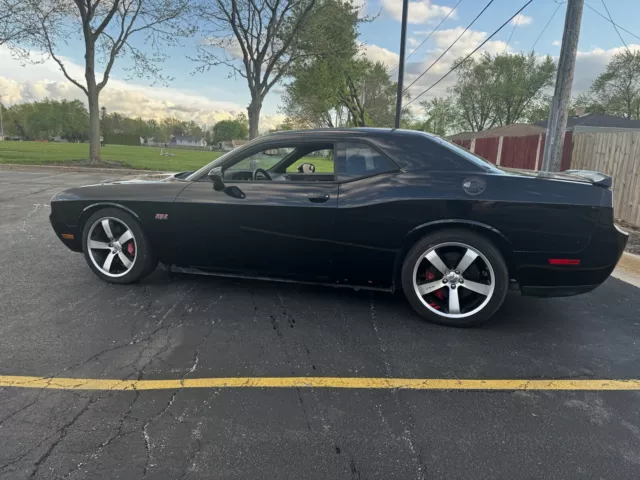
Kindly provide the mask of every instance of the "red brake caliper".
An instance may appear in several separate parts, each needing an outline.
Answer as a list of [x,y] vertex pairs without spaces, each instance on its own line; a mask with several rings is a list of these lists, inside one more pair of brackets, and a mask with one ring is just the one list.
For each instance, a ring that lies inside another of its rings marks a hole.
[[[444,301],[444,297],[442,289],[441,289],[434,291],[434,295],[439,299]],[[431,271],[427,271],[426,274],[426,280],[429,281],[434,280],[435,276]],[[429,305],[433,308],[438,309],[441,307],[432,301]]]
[[132,256],[134,256],[135,251],[135,247],[134,242],[130,242],[127,246],[127,249],[128,253]]

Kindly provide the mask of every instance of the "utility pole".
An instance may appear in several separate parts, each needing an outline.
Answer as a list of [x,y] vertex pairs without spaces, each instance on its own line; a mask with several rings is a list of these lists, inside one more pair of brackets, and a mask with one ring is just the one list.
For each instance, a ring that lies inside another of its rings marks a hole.
[[400,128],[400,120],[402,109],[403,83],[405,60],[406,33],[407,27],[408,5],[408,0],[403,0],[402,20],[401,29],[401,33],[400,54],[398,72],[396,113],[395,118],[395,128]]
[[553,99],[551,105],[547,128],[545,145],[542,166],[542,171],[559,171],[561,167],[561,161],[573,79],[584,0],[568,0],[566,13],[564,30]]

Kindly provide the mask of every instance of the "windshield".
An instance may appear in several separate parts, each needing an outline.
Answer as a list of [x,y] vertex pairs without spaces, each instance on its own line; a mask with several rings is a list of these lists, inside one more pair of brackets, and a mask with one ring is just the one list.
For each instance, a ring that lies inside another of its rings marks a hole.
[[[185,179],[192,181],[197,179],[203,175],[207,174],[210,170],[217,167],[221,165],[230,157],[232,153],[236,153],[240,149],[236,150],[229,151],[225,153],[213,161],[207,164],[196,171],[190,175]],[[246,144],[245,146],[239,148],[246,148]]]

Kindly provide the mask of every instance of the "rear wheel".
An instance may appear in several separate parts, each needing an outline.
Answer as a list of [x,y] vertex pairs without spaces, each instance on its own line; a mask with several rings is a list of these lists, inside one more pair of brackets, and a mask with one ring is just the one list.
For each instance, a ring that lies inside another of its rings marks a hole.
[[464,230],[444,230],[427,236],[421,240],[410,250],[403,264],[402,275],[402,284],[405,295],[415,310],[422,316],[432,322],[450,326],[466,327],[479,325],[487,321],[503,303],[508,287],[508,271],[504,260],[498,249],[487,239],[473,232]]
[[86,222],[83,233],[83,251],[86,261],[97,276],[110,283],[125,284],[135,282],[146,276],[154,270],[157,264],[149,243],[137,220],[127,213],[119,209],[107,208],[94,213]]

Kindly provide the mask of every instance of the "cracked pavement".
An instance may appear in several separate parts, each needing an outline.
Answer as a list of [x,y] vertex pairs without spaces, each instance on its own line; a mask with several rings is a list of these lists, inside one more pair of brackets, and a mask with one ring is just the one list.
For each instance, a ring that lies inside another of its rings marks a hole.
[[[493,322],[483,329],[457,330],[430,325],[414,315],[401,296],[315,287],[180,275],[158,270],[141,284],[126,286],[107,285],[94,277],[81,255],[69,252],[55,236],[48,223],[50,197],[59,190],[118,176],[114,174],[0,171],[0,374],[79,378],[164,379],[252,376],[324,376],[494,379],[579,378],[637,379],[640,375],[640,296],[637,288],[613,278],[592,293],[578,297],[547,300],[510,296]],[[364,478],[638,478],[640,474],[640,392],[464,391],[425,391],[310,389],[182,389],[158,391],[78,391],[0,388],[0,479],[115,478],[127,479]]]

